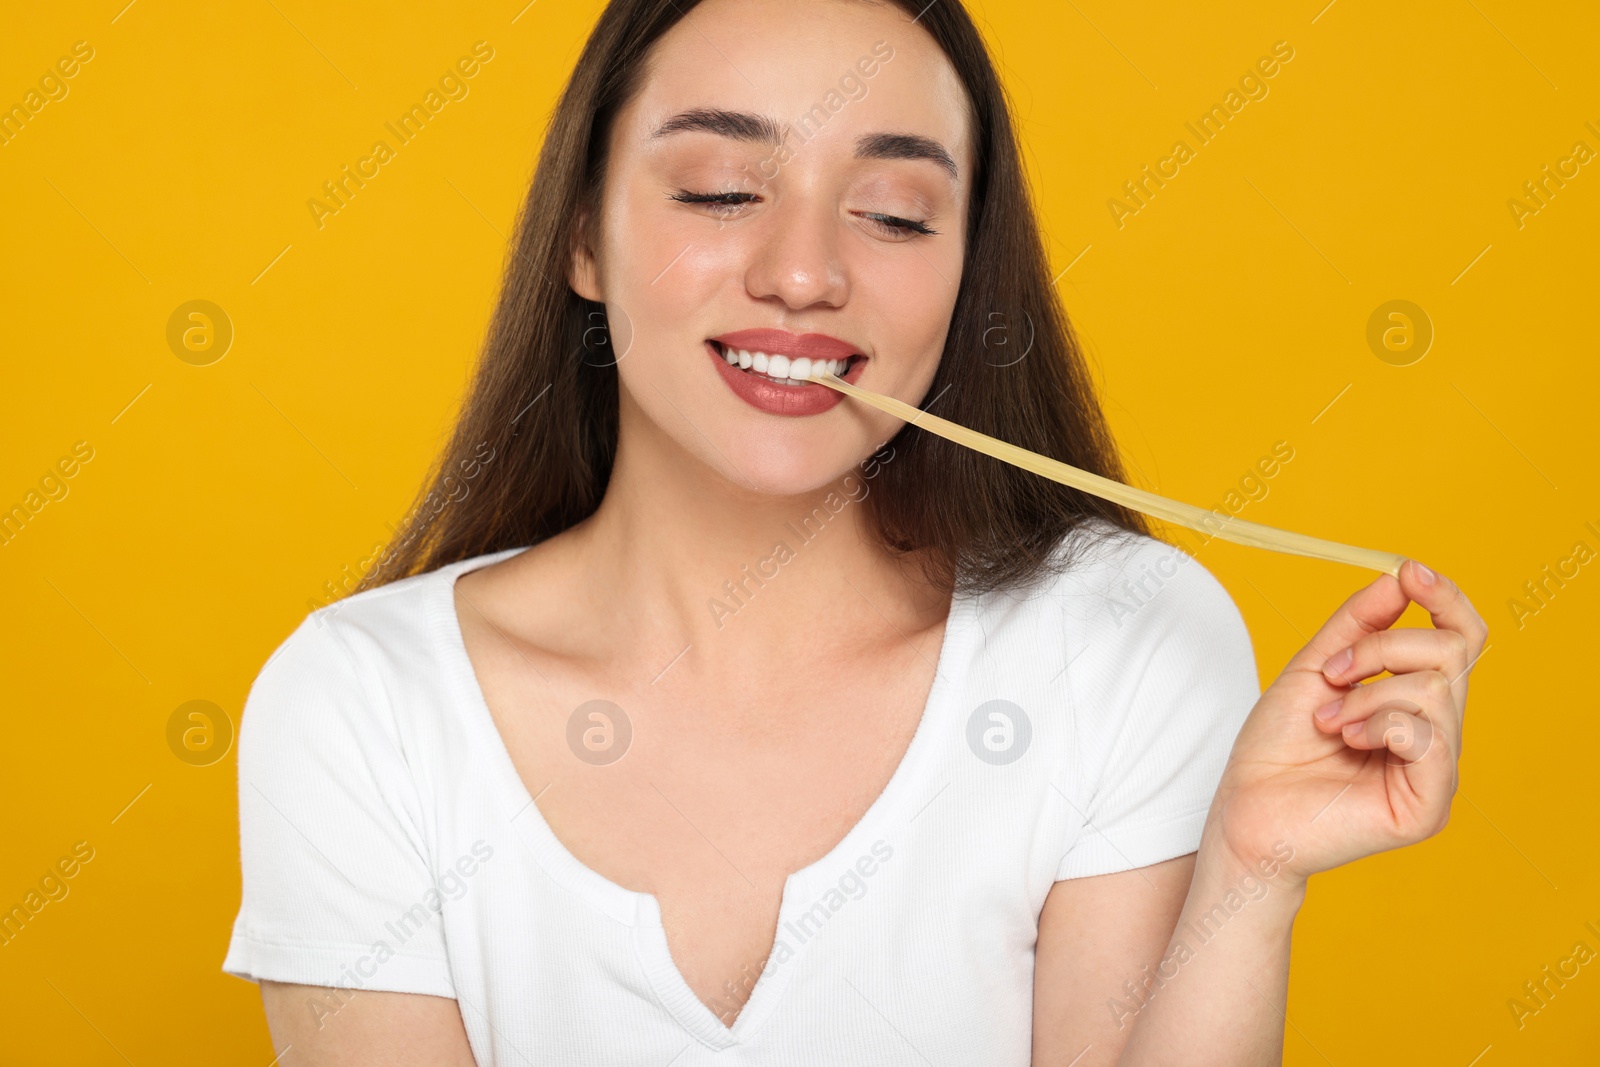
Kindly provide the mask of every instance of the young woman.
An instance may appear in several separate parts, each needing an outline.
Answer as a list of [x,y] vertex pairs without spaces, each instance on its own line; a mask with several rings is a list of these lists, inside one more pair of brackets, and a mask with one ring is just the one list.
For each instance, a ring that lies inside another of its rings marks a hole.
[[[1310,874],[1438,832],[1451,806],[1469,668],[1486,628],[1458,587],[1413,561],[1352,594],[1263,694],[1243,620],[1222,586],[1188,553],[1155,540],[1139,515],[975,455],[804,380],[818,360],[851,381],[1114,479],[1123,472],[1052,287],[1004,98],[982,41],[957,0],[611,0],[552,118],[482,365],[453,438],[395,551],[358,594],[307,617],[255,680],[242,721],[240,791],[244,896],[225,969],[259,983],[283,1064],[1259,1064],[1279,1062],[1292,925]],[[1389,629],[1412,600],[1431,613],[1435,629]]]

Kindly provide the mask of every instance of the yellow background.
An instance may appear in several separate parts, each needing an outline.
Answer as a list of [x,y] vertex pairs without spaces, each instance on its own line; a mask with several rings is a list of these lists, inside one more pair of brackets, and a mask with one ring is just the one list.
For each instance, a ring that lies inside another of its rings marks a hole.
[[[0,906],[9,907],[81,839],[96,856],[0,955],[1,1063],[266,1065],[272,1056],[255,988],[219,971],[239,896],[234,758],[191,767],[167,748],[167,718],[187,700],[212,700],[234,718],[266,655],[399,521],[452,416],[481,337],[547,114],[600,5],[574,0],[333,8],[300,0],[220,4],[39,4],[0,34],[0,105],[16,101],[79,39],[96,55],[0,154],[0,345],[4,358],[0,507],[17,503],[76,441],[96,454],[0,555],[4,595]],[[1316,878],[1296,932],[1287,1063],[1501,1065],[1591,1062],[1600,1032],[1600,966],[1592,962],[1519,1030],[1506,1002],[1600,926],[1594,665],[1600,564],[1593,561],[1519,628],[1508,602],[1581,539],[1598,552],[1594,332],[1600,164],[1592,161],[1519,230],[1506,202],[1581,139],[1600,151],[1593,5],[1475,0],[1214,5],[973,1],[1014,95],[1063,298],[1093,359],[1119,439],[1144,487],[1211,507],[1280,439],[1296,450],[1245,518],[1419,557],[1461,582],[1490,623],[1490,647],[1475,670],[1460,797],[1441,837]],[[1228,586],[1251,626],[1264,682],[1368,572],[1212,542],[1200,558]],[[480,39],[496,51],[455,101],[319,231],[305,204]],[[1170,145],[1280,39],[1296,50],[1269,87],[1119,230],[1106,202]],[[1392,298],[1419,304],[1437,331],[1430,352],[1410,367],[1381,362],[1365,342],[1368,315]],[[227,356],[203,368],[178,360],[165,342],[168,316],[193,298],[222,306],[237,332]]]

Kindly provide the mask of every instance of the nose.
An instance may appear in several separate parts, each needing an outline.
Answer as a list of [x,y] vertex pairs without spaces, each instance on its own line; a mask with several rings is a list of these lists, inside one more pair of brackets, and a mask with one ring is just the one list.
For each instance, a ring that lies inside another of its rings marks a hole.
[[849,279],[840,255],[838,222],[831,208],[823,205],[804,205],[790,201],[768,214],[768,224],[757,237],[759,244],[745,276],[748,294],[759,300],[777,299],[791,309],[799,310],[815,306],[842,307],[849,295]]

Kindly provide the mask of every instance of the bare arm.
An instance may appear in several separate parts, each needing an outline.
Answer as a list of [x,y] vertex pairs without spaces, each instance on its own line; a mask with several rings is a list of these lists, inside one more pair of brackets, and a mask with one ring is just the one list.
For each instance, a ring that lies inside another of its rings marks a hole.
[[[1187,1067],[1260,1067],[1281,1063],[1292,927],[1311,875],[1370,854],[1422,840],[1444,828],[1456,786],[1468,673],[1484,647],[1487,627],[1455,584],[1408,561],[1399,580],[1386,574],[1349,598],[1261,696],[1236,740],[1206,823],[1188,887],[1179,894],[1163,877],[1142,890],[1123,873],[1052,890],[1041,918],[1036,1003],[1035,1064],[1142,1066],[1181,1062]],[[1411,601],[1429,611],[1435,628],[1390,629]],[[1175,927],[1159,904],[1183,900]],[[1121,986],[1126,969],[1137,970],[1130,987]],[[1151,950],[1158,933],[1166,937],[1164,950]],[[1114,877],[1126,892],[1109,892]]]
[[1282,1059],[1292,928],[1305,896],[1305,880],[1287,872],[1279,858],[1269,854],[1251,865],[1237,863],[1221,849],[1202,844],[1183,911],[1158,963],[1152,966],[1138,990],[1144,1002],[1120,1063],[1123,1067],[1171,1063],[1173,1049],[1184,1049],[1183,1062],[1197,1067],[1281,1064]]
[[260,985],[269,1027],[281,1067],[476,1067],[456,1000],[437,996],[377,991],[335,990],[323,987],[262,981]]
[[1133,1030],[1133,1017],[1119,1007],[1136,1004],[1123,985],[1127,981],[1137,988],[1146,967],[1155,968],[1178,919],[1194,869],[1195,858],[1192,854],[1142,868],[1057,882],[1049,892],[1040,916],[1035,965],[1033,1029],[1033,1064],[1037,1067],[1107,1067],[1116,1063]]
[[1255,1065],[1280,1063],[1292,925],[1304,895],[1304,883],[1283,877],[1281,857],[1268,855],[1265,868],[1220,861],[1218,851],[1203,845],[1200,853],[1130,871],[1056,883],[1041,913],[1036,961],[1033,1060],[1035,1067],[1091,1067],[1171,1062],[1178,1049],[1185,1064]]

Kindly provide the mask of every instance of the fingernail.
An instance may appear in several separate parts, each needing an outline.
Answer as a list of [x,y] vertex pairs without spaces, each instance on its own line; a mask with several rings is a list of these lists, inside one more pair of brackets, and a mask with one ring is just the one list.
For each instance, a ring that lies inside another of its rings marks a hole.
[[1338,713],[1343,703],[1343,697],[1320,708],[1315,713],[1317,720],[1326,721],[1333,719]]
[[1435,584],[1437,575],[1430,569],[1414,559],[1412,562],[1419,580],[1426,585],[1430,585]]
[[1343,727],[1342,734],[1347,739],[1353,739],[1361,736],[1365,729],[1365,722],[1354,722],[1348,723]]
[[1324,667],[1324,672],[1336,676],[1340,675],[1351,666],[1353,659],[1353,648],[1348,647],[1326,660]]

